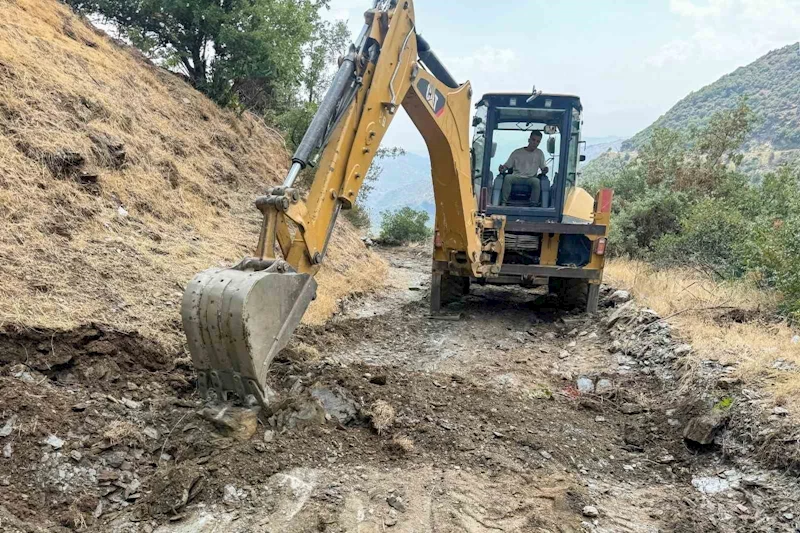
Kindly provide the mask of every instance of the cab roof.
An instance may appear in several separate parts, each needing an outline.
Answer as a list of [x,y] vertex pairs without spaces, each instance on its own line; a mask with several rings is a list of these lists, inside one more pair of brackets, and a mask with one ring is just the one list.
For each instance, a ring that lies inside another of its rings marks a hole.
[[542,93],[534,101],[529,104],[524,103],[531,95],[531,93],[501,92],[495,92],[493,93],[487,93],[482,96],[480,101],[486,100],[490,100],[494,101],[495,105],[499,104],[498,100],[507,100],[515,97],[521,103],[523,107],[534,107],[538,99],[551,99],[558,100],[565,103],[568,102],[578,109],[582,111],[582,105],[579,97],[575,95],[552,93]]

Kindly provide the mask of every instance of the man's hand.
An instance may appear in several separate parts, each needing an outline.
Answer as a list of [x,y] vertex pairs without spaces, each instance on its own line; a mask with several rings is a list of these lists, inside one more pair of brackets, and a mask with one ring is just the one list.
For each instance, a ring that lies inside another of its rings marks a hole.
[[505,172],[508,168],[503,164],[502,163],[499,167],[499,172],[501,173]]
[[547,175],[549,171],[549,168],[547,167],[545,167],[541,169],[541,173],[545,175]]

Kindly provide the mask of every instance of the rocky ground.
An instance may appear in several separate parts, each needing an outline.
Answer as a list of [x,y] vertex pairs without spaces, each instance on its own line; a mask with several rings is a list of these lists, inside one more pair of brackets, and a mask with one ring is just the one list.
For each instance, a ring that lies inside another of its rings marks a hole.
[[754,418],[750,427],[729,427],[733,409],[757,409],[758,392],[740,390],[726,368],[710,361],[690,369],[682,363],[690,350],[655,312],[640,308],[627,294],[606,289],[599,318],[565,312],[540,291],[478,286],[444,319],[431,319],[427,312],[428,255],[417,249],[384,250],[392,266],[387,290],[379,296],[348,304],[339,317],[322,328],[303,328],[272,368],[271,385],[280,397],[268,413],[204,405],[196,396],[190,360],[171,361],[145,342],[93,325],[71,333],[7,331],[0,342],[0,531],[91,530],[101,531],[436,532],[605,532],[800,531],[799,483],[789,463],[775,455],[780,446],[764,444],[773,426],[787,423],[780,409]]

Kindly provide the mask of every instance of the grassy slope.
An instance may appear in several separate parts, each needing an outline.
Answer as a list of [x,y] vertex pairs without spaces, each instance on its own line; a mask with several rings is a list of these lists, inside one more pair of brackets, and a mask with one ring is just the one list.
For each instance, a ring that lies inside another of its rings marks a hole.
[[[763,317],[772,317],[777,304],[774,293],[759,291],[745,281],[719,283],[694,270],[657,270],[645,263],[616,258],[608,263],[605,272],[607,282],[617,287],[629,289],[641,300],[678,328],[694,346],[693,362],[698,365],[705,359],[736,366],[736,375],[742,379],[745,387],[769,391],[777,403],[789,407],[796,420],[800,420],[800,374],[795,369],[800,368],[800,344],[791,341],[795,333],[786,323],[765,321]],[[719,319],[729,307],[755,314],[756,320],[740,322]]]
[[[70,328],[91,321],[140,332],[173,348],[180,344],[179,307],[181,288],[196,272],[215,265],[233,263],[253,249],[261,220],[251,201],[261,189],[280,180],[289,161],[281,137],[254,118],[223,111],[178,78],[155,67],[128,48],[115,43],[53,0],[18,0],[0,3],[0,260],[0,327]],[[343,224],[337,230],[327,266],[319,275],[320,295],[306,318],[313,322],[325,321],[336,309],[338,300],[357,290],[369,290],[381,284],[386,265],[365,249],[351,226]]]

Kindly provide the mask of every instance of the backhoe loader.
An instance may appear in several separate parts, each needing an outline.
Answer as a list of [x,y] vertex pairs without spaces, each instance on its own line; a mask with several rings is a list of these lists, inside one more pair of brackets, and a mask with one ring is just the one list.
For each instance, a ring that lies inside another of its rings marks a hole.
[[[187,286],[182,303],[183,322],[201,394],[223,400],[236,399],[247,404],[269,405],[271,392],[266,384],[269,363],[286,344],[316,293],[315,275],[323,263],[339,211],[352,208],[383,138],[401,104],[422,135],[429,151],[436,207],[431,288],[431,313],[436,314],[469,290],[470,283],[495,284],[547,285],[565,305],[586,305],[589,312],[596,311],[611,207],[611,191],[603,190],[594,198],[576,186],[583,109],[578,97],[543,93],[491,93],[480,98],[470,122],[472,94],[470,83],[457,83],[416,28],[413,0],[378,0],[365,14],[365,27],[340,64],[328,91],[292,159],[284,185],[270,188],[254,202],[264,217],[255,254],[231,268],[208,270],[197,275]],[[523,146],[532,130],[546,137],[549,176],[540,174],[538,188],[518,180],[502,195],[504,181],[514,169],[494,174],[513,148]],[[313,169],[313,181],[305,198],[294,184],[302,170]],[[475,131],[470,142],[470,125]]]

